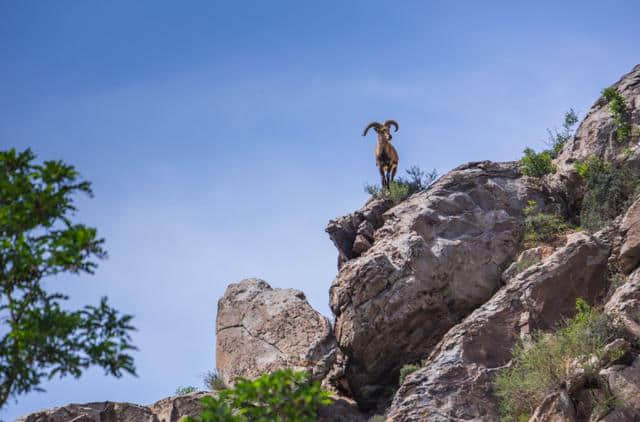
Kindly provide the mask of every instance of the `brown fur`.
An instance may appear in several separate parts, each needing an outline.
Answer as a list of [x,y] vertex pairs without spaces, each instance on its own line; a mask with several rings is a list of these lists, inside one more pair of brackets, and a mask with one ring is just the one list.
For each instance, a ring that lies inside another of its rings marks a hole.
[[368,125],[363,132],[364,137],[370,128],[374,128],[378,137],[375,152],[376,164],[379,170],[381,178],[381,183],[383,188],[388,188],[390,184],[393,180],[397,171],[399,157],[397,152],[391,143],[392,136],[390,129],[393,124],[397,133],[399,128],[398,124],[392,120],[388,120],[383,124],[374,121]]

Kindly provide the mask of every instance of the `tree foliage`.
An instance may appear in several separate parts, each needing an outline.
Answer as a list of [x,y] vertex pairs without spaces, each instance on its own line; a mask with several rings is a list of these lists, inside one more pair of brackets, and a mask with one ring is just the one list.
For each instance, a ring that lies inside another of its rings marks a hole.
[[185,422],[286,422],[307,422],[316,421],[319,408],[331,404],[331,400],[328,392],[322,390],[318,381],[310,381],[306,372],[289,369],[284,369],[265,374],[254,380],[238,378],[234,388],[220,391],[217,396],[208,396],[201,399],[204,408],[199,418],[185,418]]
[[550,148],[549,152],[550,152],[553,158],[556,158],[563,148],[566,143],[572,138],[574,131],[574,127],[578,120],[578,115],[571,107],[564,115],[562,127],[561,131],[555,130],[547,129],[548,137],[547,143]]
[[526,148],[524,151],[524,155],[520,162],[520,169],[523,174],[527,176],[539,178],[547,174],[555,172],[555,167],[552,161],[552,156],[551,152],[546,150],[539,153],[536,153],[532,148]]
[[105,258],[104,239],[98,238],[96,229],[73,222],[71,218],[76,210],[72,196],[77,193],[92,194],[89,182],[80,180],[75,168],[60,161],[46,161],[42,164],[34,164],[35,156],[30,149],[21,152],[11,149],[0,153],[0,335],[0,408],[9,398],[35,390],[41,391],[40,385],[43,379],[69,375],[79,377],[84,369],[94,365],[102,367],[107,374],[119,377],[125,372],[135,374],[133,359],[127,352],[135,349],[130,343],[131,315],[121,315],[107,304],[107,299],[103,298],[97,306],[88,306],[76,311],[65,310],[61,305],[68,297],[59,293],[50,293],[43,288],[43,279],[65,273],[93,273],[97,265],[96,260]]

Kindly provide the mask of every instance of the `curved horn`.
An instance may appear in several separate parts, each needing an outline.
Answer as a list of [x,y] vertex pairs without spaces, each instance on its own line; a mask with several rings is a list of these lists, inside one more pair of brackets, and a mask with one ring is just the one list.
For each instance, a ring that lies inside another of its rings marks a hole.
[[376,122],[370,122],[366,128],[365,128],[363,133],[362,136],[366,136],[367,133],[370,128],[374,127],[377,129],[381,127],[382,126],[380,123]]
[[392,120],[387,120],[384,124],[384,126],[390,127],[391,125],[395,126],[395,132],[397,132],[399,128],[398,123],[396,121]]

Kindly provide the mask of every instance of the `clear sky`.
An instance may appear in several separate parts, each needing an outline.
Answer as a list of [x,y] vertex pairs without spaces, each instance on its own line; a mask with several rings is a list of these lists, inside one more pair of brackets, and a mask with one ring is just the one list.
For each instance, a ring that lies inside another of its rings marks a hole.
[[43,408],[78,402],[113,400],[148,404],[171,394],[180,386],[202,386],[201,375],[215,366],[215,303],[229,284],[247,277],[262,277],[273,286],[302,289],[314,307],[329,317],[328,288],[336,273],[336,251],[323,230],[328,220],[359,208],[367,198],[362,185],[378,181],[373,155],[374,137],[361,138],[361,130],[371,120],[397,119],[401,129],[394,137],[402,171],[413,164],[442,173],[469,160],[517,160],[525,147],[543,148],[547,128],[561,125],[562,113],[572,106],[582,117],[603,89],[640,62],[639,1],[456,1],[349,1],[337,2],[265,1],[62,1],[0,0],[0,148],[32,148],[40,159],[61,159],[72,164],[93,184],[95,199],[80,199],[78,219],[99,229],[110,255],[94,276],[62,277],[47,284],[71,295],[70,306],[79,307],[107,295],[116,308],[135,315],[138,377],[106,378],[100,370],[91,370],[79,379],[68,378],[45,383],[46,392],[21,396],[0,412],[4,421]]

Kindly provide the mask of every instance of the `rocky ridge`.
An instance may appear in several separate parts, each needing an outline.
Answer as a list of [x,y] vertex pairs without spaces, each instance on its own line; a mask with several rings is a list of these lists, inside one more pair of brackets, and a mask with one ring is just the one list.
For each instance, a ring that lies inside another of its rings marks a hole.
[[[583,187],[574,164],[592,155],[629,167],[640,166],[637,129],[640,124],[640,64],[614,84],[626,101],[635,131],[629,143],[621,144],[615,138],[616,127],[604,98],[598,99],[555,161],[557,172],[538,180],[521,175],[517,163],[478,162],[461,165],[443,176],[429,188],[394,206],[389,200],[369,200],[362,209],[330,222],[326,230],[338,251],[338,273],[330,288],[330,304],[335,317],[334,325],[310,307],[301,291],[272,288],[263,280],[251,279],[230,285],[219,302],[217,321],[217,367],[225,382],[231,385],[236,376],[255,377],[261,373],[289,366],[309,371],[336,395],[337,404],[323,411],[319,421],[367,420],[373,413],[384,413],[387,421],[499,421],[499,413],[493,383],[494,373],[510,363],[512,346],[537,330],[550,331],[575,312],[575,299],[581,297],[610,315],[624,332],[606,347],[618,358],[594,363],[598,377],[594,386],[579,376],[565,380],[541,402],[529,421],[640,421],[640,361],[638,345],[631,340],[640,337],[640,199],[604,230],[592,235],[578,231],[567,235],[563,242],[522,251],[523,209],[533,199],[540,210],[560,210],[573,215],[579,210]],[[193,411],[171,399],[162,407],[109,403],[67,406],[22,418],[24,422],[103,420],[168,420]],[[589,397],[605,391],[614,395],[617,400],[605,410],[589,407]],[[418,363],[420,368],[397,385],[399,370],[407,363]]]

